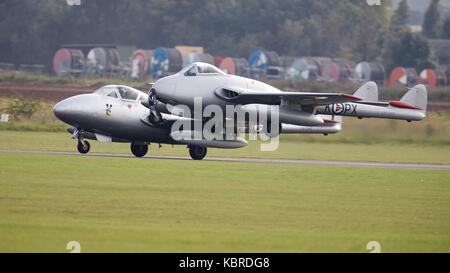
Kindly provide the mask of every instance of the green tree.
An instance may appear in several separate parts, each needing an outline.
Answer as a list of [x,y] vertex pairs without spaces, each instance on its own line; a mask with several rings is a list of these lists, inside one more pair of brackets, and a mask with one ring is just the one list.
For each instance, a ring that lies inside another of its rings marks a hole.
[[420,71],[426,68],[433,68],[433,65],[430,60],[430,48],[428,42],[426,38],[419,34],[413,34],[409,32],[405,32],[394,46],[391,55],[392,63],[398,66],[409,67],[413,67]]
[[353,40],[349,43],[347,45],[353,53],[353,58],[358,61],[377,61],[381,63],[382,59],[385,42],[388,38],[388,26],[386,23],[388,15],[386,12],[385,7],[381,6],[374,6],[369,9],[362,7],[357,13],[360,18],[358,18],[358,22],[351,26],[347,26],[347,28],[351,28],[355,33],[352,33]]
[[384,44],[384,62],[388,71],[398,64],[392,57],[394,53],[395,48],[400,44],[400,40],[403,35],[408,31],[408,26],[410,11],[407,0],[402,0],[399,4],[398,8],[396,9],[391,17],[387,38]]
[[304,37],[304,27],[301,21],[294,21],[290,19],[286,19],[284,23],[279,27],[277,38],[276,41],[280,44],[276,46],[286,55],[289,56],[298,56],[301,52],[299,45]]
[[450,13],[445,20],[442,27],[441,32],[441,38],[444,39],[450,39]]
[[50,68],[53,55],[61,44],[103,44],[108,43],[127,45],[150,49],[161,46],[170,47],[180,44],[202,45],[210,54],[219,54],[232,57],[246,57],[255,48],[263,48],[276,51],[281,55],[294,55],[299,56],[316,55],[353,58],[357,61],[362,59],[371,60],[381,55],[380,51],[389,25],[386,17],[389,11],[390,1],[384,0],[381,6],[368,6],[365,1],[351,0],[247,0],[243,1],[231,0],[137,0],[130,1],[112,0],[82,1],[81,6],[68,6],[64,0],[0,0],[0,62],[47,64]]
[[409,20],[410,16],[410,11],[407,0],[402,0],[392,16],[390,24],[390,31],[392,35],[396,35],[400,34],[405,31],[408,25]]
[[432,0],[425,14],[423,25],[423,32],[426,37],[431,38],[437,38],[439,34],[438,29],[438,25],[440,20],[439,1],[440,0]]

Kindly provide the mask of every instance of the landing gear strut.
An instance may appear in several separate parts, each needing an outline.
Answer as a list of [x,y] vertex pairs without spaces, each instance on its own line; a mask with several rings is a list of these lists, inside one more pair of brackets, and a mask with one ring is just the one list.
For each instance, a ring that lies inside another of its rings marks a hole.
[[76,128],[72,135],[73,140],[74,139],[78,139],[78,143],[77,147],[78,151],[82,154],[87,154],[90,150],[90,146],[89,142],[85,141],[83,137],[83,133],[82,129]]
[[207,149],[206,147],[194,146],[189,146],[189,153],[192,159],[195,160],[203,160],[207,153]]
[[161,123],[162,121],[162,117],[160,113],[155,110],[150,110],[149,119],[149,120],[152,124],[157,125]]
[[147,144],[143,144],[134,142],[132,143],[131,144],[131,150],[134,156],[138,157],[142,157],[146,155],[148,151],[148,146]]
[[153,88],[149,91],[148,96],[148,101],[150,112],[148,119],[149,119],[150,123],[155,124],[153,125],[158,125],[162,123],[163,119],[162,120],[162,115],[158,112],[156,108],[157,100],[155,88],[154,90]]

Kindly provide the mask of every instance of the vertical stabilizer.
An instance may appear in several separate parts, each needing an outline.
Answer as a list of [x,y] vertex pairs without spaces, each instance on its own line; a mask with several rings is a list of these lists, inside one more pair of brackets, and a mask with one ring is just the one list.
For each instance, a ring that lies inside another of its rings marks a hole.
[[418,85],[417,85],[411,89],[404,95],[400,101],[404,103],[412,105],[416,107],[424,112],[426,112],[427,108],[427,90],[425,86],[426,85],[420,84]]
[[361,86],[353,95],[359,98],[364,102],[378,102],[379,97],[378,94],[378,88],[376,83],[372,81],[370,81]]

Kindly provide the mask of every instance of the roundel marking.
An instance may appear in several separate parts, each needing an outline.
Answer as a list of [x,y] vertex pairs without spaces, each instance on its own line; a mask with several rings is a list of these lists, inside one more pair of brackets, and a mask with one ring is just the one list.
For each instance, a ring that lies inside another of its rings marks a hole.
[[341,103],[336,103],[338,104],[334,104],[332,108],[334,114],[342,114],[344,112],[345,108],[343,104]]

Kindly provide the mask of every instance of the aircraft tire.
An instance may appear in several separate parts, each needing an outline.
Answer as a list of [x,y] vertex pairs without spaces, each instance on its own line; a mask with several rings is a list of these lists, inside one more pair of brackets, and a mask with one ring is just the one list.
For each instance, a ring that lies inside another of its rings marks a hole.
[[77,147],[77,148],[79,152],[79,153],[83,154],[87,154],[88,153],[90,149],[90,145],[89,142],[85,141],[84,140],[85,145],[80,141],[79,140]]
[[190,146],[189,149],[189,153],[192,159],[195,160],[200,160],[204,159],[207,153],[207,149],[206,147],[194,146]]
[[131,150],[134,156],[138,157],[142,157],[146,155],[148,151],[148,145],[146,144],[137,144],[131,143]]

